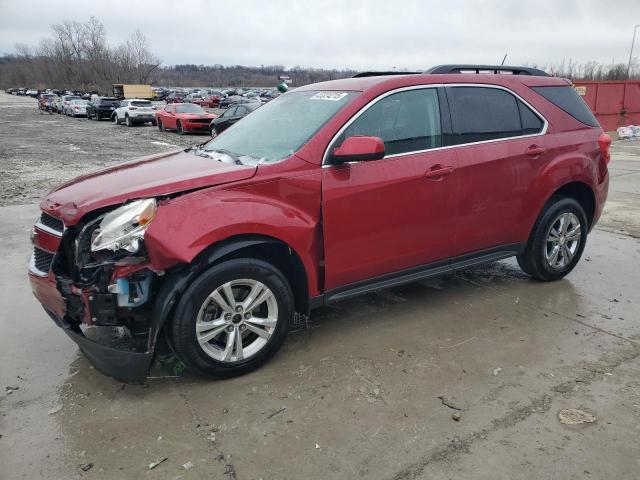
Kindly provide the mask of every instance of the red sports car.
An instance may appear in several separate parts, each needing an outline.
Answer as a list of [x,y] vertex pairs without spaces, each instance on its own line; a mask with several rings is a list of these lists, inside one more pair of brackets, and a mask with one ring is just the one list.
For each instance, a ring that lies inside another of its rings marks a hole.
[[206,108],[214,108],[218,106],[220,101],[222,97],[217,95],[210,95],[212,96],[207,96],[200,98],[194,98],[191,102]]
[[175,130],[181,135],[186,133],[197,132],[208,133],[210,124],[212,120],[218,117],[217,115],[208,113],[201,107],[195,104],[181,103],[170,104],[155,113],[158,127],[160,131],[171,130]]

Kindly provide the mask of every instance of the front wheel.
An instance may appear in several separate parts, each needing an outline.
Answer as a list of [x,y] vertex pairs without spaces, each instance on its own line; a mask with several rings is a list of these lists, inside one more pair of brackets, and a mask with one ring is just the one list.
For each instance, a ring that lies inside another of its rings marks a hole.
[[588,222],[585,212],[581,205],[573,198],[553,197],[545,207],[535,225],[524,254],[517,256],[517,260],[521,268],[528,274],[537,280],[546,281],[554,281],[562,278],[572,270],[578,262],[586,245]]
[[179,135],[184,135],[184,130],[182,125],[180,121],[178,121],[177,124],[177,131]]
[[163,122],[160,120],[158,120],[157,123],[158,128],[160,132],[164,132],[165,130]]
[[269,263],[255,259],[234,259],[213,266],[198,277],[184,293],[177,307],[171,329],[171,341],[176,354],[188,368],[202,375],[217,378],[231,377],[247,373],[261,366],[280,348],[288,333],[294,312],[293,294],[288,282],[281,272]]
[[128,127],[133,127],[133,123],[129,115],[126,115],[125,118],[125,125]]

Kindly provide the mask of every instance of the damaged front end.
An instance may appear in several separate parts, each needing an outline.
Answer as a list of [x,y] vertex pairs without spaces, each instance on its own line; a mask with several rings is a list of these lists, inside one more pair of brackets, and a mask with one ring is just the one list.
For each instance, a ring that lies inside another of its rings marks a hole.
[[164,272],[154,270],[148,258],[143,239],[145,230],[153,220],[157,206],[156,199],[141,199],[108,211],[94,212],[77,225],[66,227],[60,219],[46,212],[42,213],[32,232],[33,253],[29,269],[29,276],[34,294],[54,321],[75,341],[97,369],[118,380],[130,383],[143,383],[153,362],[159,330],[166,314],[153,311],[158,299],[156,294],[162,283],[160,279]]

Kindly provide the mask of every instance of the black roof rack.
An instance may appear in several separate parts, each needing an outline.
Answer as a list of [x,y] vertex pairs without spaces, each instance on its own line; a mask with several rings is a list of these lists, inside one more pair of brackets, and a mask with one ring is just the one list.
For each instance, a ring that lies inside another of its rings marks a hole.
[[542,70],[534,68],[514,66],[498,65],[484,65],[462,64],[459,65],[453,64],[451,65],[442,65],[433,67],[424,72],[430,74],[445,74],[468,73],[490,73],[497,74],[505,72],[516,75],[551,76]]
[[381,72],[373,71],[367,71],[365,72],[361,72],[356,74],[351,78],[360,78],[378,76],[401,75],[419,74],[423,72],[413,72],[391,71],[379,71]]

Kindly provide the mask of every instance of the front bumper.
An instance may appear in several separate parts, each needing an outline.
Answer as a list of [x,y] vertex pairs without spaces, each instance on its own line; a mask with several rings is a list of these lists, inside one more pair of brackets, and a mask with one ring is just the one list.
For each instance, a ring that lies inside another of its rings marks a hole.
[[183,123],[183,127],[184,131],[195,132],[209,132],[210,125],[210,121],[205,123],[205,122],[198,123],[194,122],[188,122],[188,121]]
[[121,341],[114,327],[91,327],[95,333],[100,332],[95,339],[88,338],[79,327],[79,325],[68,317],[65,298],[57,287],[57,281],[51,272],[47,277],[29,273],[29,278],[34,295],[54,322],[76,343],[95,368],[102,373],[122,382],[139,384],[145,381],[154,359],[154,353],[153,348],[148,348],[144,351],[134,350],[126,343]]

